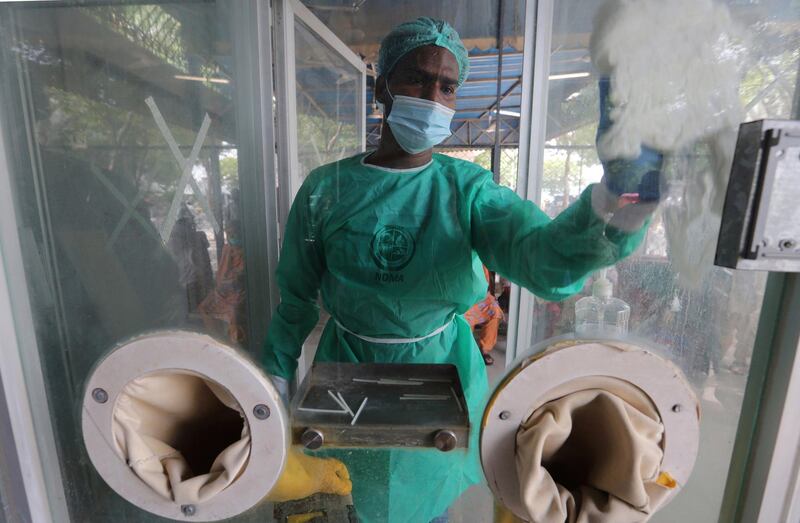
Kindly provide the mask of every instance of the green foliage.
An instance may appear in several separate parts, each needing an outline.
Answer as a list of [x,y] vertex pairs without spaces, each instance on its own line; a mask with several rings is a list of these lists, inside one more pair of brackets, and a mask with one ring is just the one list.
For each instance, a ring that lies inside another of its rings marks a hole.
[[357,152],[361,146],[361,140],[355,124],[345,124],[340,121],[324,116],[298,112],[298,152],[304,177],[314,168],[340,159]]
[[[125,110],[53,87],[47,87],[45,91],[49,101],[49,117],[38,122],[37,131],[41,144],[57,150],[78,150],[81,157],[103,169],[127,177],[126,185],[145,191],[145,200],[151,207],[154,216],[164,215],[175,193],[181,173],[180,169],[158,128],[147,113]],[[178,144],[186,145],[194,142],[196,132],[173,126],[169,126]],[[184,156],[189,154],[184,148]],[[233,171],[235,177],[235,163]]]
[[570,203],[570,196],[575,196],[586,184],[584,177],[585,169],[600,164],[594,145],[594,137],[596,133],[596,121],[580,128],[563,134],[548,142],[548,146],[543,163],[542,190],[561,199],[560,207],[564,208]]
[[477,164],[483,168],[487,170],[491,170],[491,149],[486,149],[474,158],[473,162]]
[[[794,87],[797,81],[798,65],[800,58],[800,48],[790,51],[786,51],[773,56],[765,56],[753,67],[748,70],[740,86],[740,99],[742,106],[747,110],[747,120],[769,117],[776,115],[791,115]],[[797,39],[800,46],[800,38]]]
[[570,196],[574,196],[585,186],[584,173],[585,169],[599,164],[595,146],[595,138],[599,116],[596,84],[592,81],[582,89],[565,99],[558,108],[558,118],[548,123],[548,135],[552,136],[547,142],[543,164],[542,191],[558,198],[557,204],[560,209],[569,205]]
[[181,23],[161,6],[157,5],[122,5],[120,6],[92,6],[83,12],[99,20],[106,26],[123,35],[131,41],[145,48],[166,62],[183,71],[187,71],[187,59],[181,39]]
[[[515,190],[518,172],[518,148],[502,148],[501,153],[500,177],[499,184],[508,187]],[[491,161],[492,149],[486,149],[476,156],[472,161],[487,170],[492,170]]]
[[500,179],[499,184],[510,188],[516,190],[518,171],[519,148],[503,148],[501,154]]
[[224,189],[229,192],[238,187],[238,180],[239,176],[238,169],[238,158],[235,156],[225,156],[220,158],[220,169],[221,183]]

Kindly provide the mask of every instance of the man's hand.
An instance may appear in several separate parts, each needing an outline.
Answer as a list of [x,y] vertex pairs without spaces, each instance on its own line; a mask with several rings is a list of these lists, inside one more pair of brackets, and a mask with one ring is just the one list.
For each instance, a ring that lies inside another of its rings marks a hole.
[[[618,158],[604,158],[598,146],[598,151],[604,170],[603,183],[610,192],[619,196],[625,195],[630,200],[643,203],[656,202],[660,199],[660,175],[663,164],[663,155],[659,152],[642,144],[640,156],[632,159]],[[598,144],[601,138],[611,126],[610,113],[613,108],[610,99],[610,80],[606,77],[599,80],[600,117],[596,140]]]

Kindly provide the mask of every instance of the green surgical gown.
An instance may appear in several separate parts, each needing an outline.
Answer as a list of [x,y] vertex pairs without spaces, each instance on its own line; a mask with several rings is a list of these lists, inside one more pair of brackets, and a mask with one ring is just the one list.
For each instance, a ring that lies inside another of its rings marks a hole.
[[[320,291],[324,308],[350,332],[328,321],[314,359],[327,362],[450,363],[457,366],[469,407],[471,426],[470,448],[443,453],[433,449],[332,449],[321,454],[338,457],[348,466],[353,483],[354,506],[363,522],[426,522],[444,511],[462,492],[481,479],[478,449],[480,419],[488,391],[485,365],[463,314],[485,295],[487,287],[481,264],[548,300],[564,299],[582,289],[586,277],[598,268],[612,264],[631,253],[641,241],[645,227],[631,235],[606,225],[591,209],[591,186],[576,202],[554,219],[510,190],[493,182],[491,173],[472,163],[436,154],[426,167],[408,170],[393,170],[364,164],[365,153],[313,170],[299,190],[289,214],[277,274],[282,299],[270,325],[262,359],[269,373],[289,379],[293,378],[302,344],[319,319],[318,298]],[[414,343],[378,344],[366,341],[350,333],[376,338],[417,338],[433,332],[455,318],[442,333]]]

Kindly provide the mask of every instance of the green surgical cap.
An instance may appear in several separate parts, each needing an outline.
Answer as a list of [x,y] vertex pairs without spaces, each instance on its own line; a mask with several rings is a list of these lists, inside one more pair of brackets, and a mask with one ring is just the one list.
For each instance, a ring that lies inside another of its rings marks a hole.
[[469,64],[468,53],[455,29],[446,22],[426,17],[421,17],[411,22],[407,22],[397,26],[383,39],[379,53],[378,68],[379,74],[387,77],[400,59],[408,53],[416,48],[428,45],[435,45],[449,50],[455,57],[458,63],[459,71],[458,86],[462,85],[466,79],[469,71]]

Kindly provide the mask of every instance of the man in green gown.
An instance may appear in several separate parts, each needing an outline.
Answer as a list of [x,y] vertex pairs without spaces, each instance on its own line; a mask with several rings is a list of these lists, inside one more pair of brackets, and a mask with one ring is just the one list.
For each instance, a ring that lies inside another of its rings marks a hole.
[[263,355],[264,366],[275,377],[291,380],[305,339],[318,321],[318,294],[330,315],[314,359],[326,362],[449,363],[457,366],[469,407],[471,428],[469,448],[443,453],[433,449],[374,449],[330,450],[321,454],[343,460],[352,478],[354,504],[362,521],[426,522],[443,513],[460,494],[481,479],[478,451],[480,416],[489,390],[484,363],[463,315],[488,289],[481,264],[548,300],[560,300],[580,290],[589,274],[630,254],[642,240],[652,205],[630,205],[618,211],[616,194],[601,183],[588,187],[574,204],[552,220],[533,203],[494,183],[492,173],[472,163],[433,153],[432,148],[448,136],[458,88],[468,76],[468,54],[456,32],[445,22],[424,18],[399,26],[382,41],[375,98],[384,105],[385,117],[379,149],[314,169],[299,190],[287,220],[277,276],[282,300],[271,322]]

